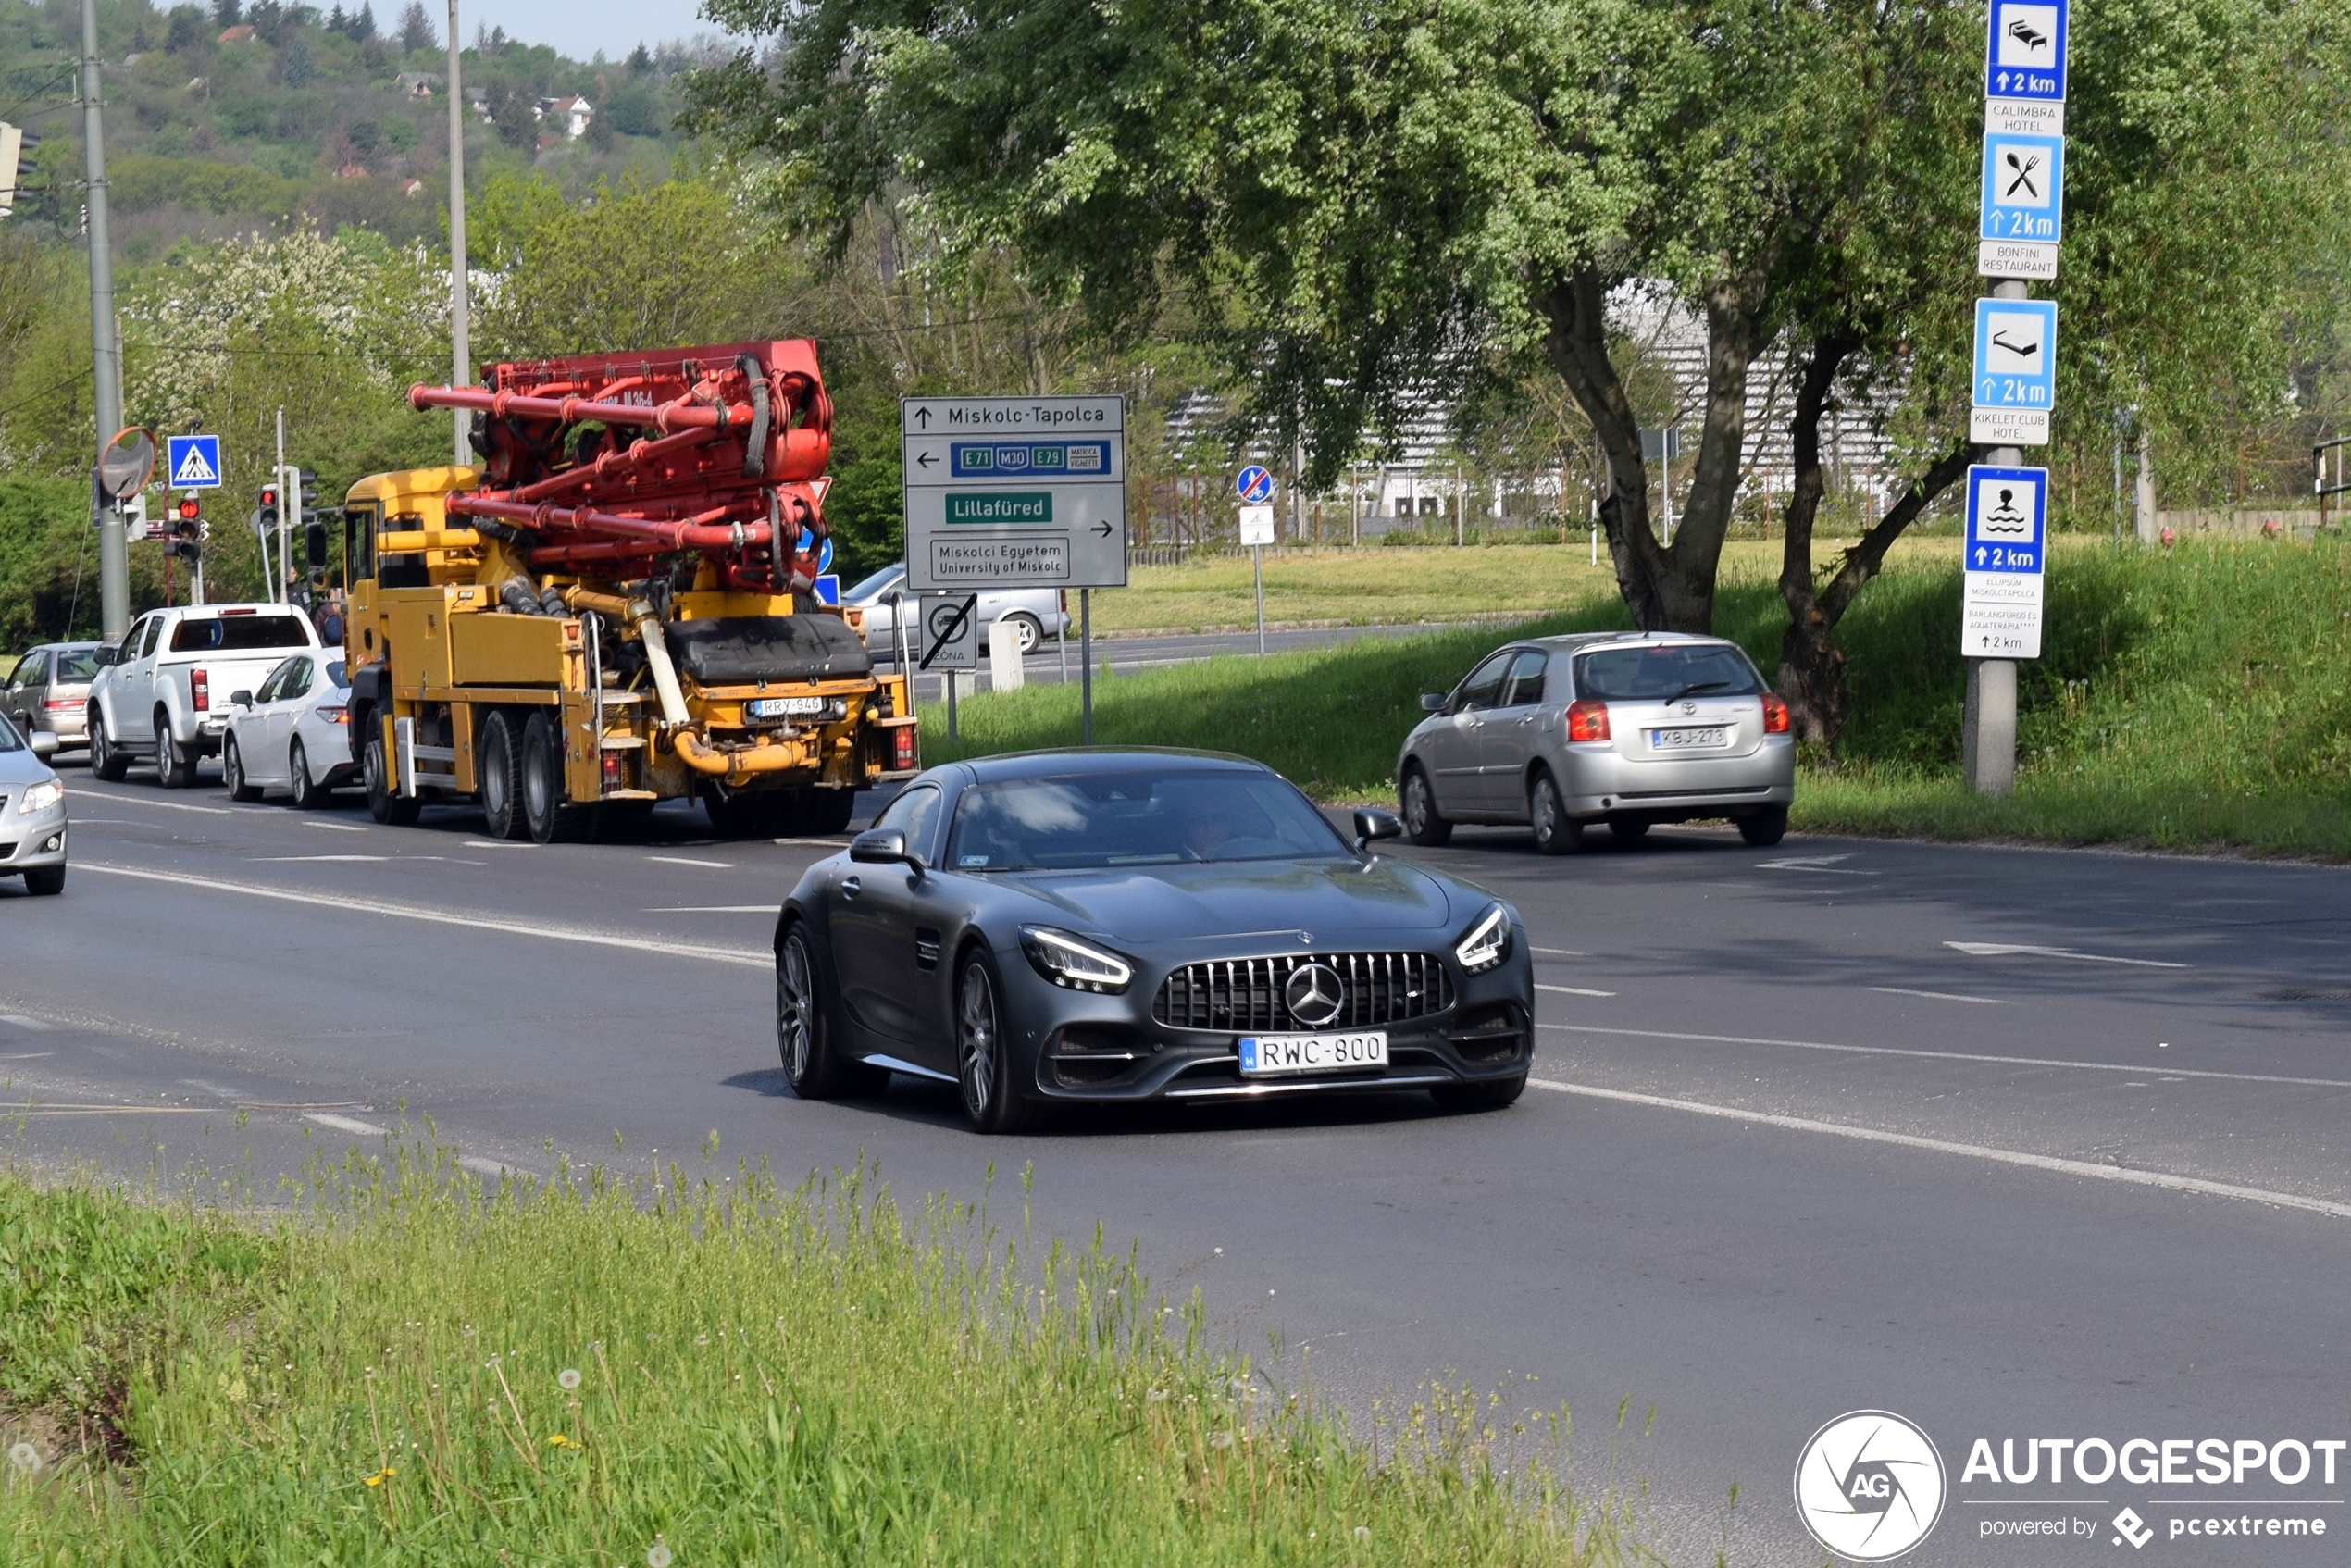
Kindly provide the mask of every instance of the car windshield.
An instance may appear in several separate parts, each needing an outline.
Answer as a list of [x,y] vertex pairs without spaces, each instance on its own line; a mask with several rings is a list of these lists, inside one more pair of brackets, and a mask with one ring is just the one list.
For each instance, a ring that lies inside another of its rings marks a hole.
[[1331,859],[1347,854],[1345,840],[1289,783],[1270,775],[1188,770],[1138,771],[1006,780],[978,785],[964,791],[957,808],[945,865],[966,872],[1111,867],[1286,859]]
[[87,682],[94,679],[96,675],[95,648],[68,651],[60,651],[57,656],[58,666],[53,678],[59,683],[71,682]]
[[865,578],[848,590],[842,596],[844,603],[859,603],[882,595],[903,577],[903,566],[893,565]]
[[1654,644],[1646,646],[1607,649],[1585,654],[1576,660],[1575,686],[1578,696],[1604,701],[1669,701],[1689,695],[1756,695],[1766,688],[1742,651],[1726,644]]
[[170,645],[172,652],[244,651],[308,646],[310,641],[299,618],[285,614],[192,618],[181,621],[173,633]]

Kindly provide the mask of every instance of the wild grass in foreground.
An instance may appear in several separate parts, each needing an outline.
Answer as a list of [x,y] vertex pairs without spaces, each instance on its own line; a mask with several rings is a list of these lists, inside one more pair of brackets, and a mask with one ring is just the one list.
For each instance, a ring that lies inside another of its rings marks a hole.
[[[439,1565],[1043,1564],[1598,1564],[1636,1559],[1626,1499],[1575,1500],[1553,1462],[1560,1430],[1487,1401],[1438,1397],[1378,1425],[1368,1445],[1241,1360],[1211,1351],[1198,1300],[1179,1312],[1099,1239],[1080,1250],[998,1230],[985,1210],[934,1200],[906,1213],[865,1170],[784,1191],[753,1170],[690,1183],[674,1167],[648,1192],[588,1176],[490,1193],[427,1151],[317,1174],[305,1210],[267,1224],[76,1189],[0,1183],[8,1267],[0,1277],[0,1372],[17,1446],[0,1479],[0,1558],[12,1564]],[[113,1441],[61,1454],[94,1420]]]
[[[1798,828],[1966,838],[1996,837],[2351,857],[2351,550],[2339,540],[2197,542],[2161,555],[2060,536],[2050,570],[2044,657],[2020,665],[2019,777],[2013,799],[1991,802],[1965,792],[1958,777],[1965,663],[1959,651],[1959,577],[1953,541],[1928,541],[1866,591],[1841,627],[1854,709],[1837,769],[1805,768],[1792,816]],[[1628,626],[1621,602],[1609,593],[1535,620],[1402,639],[1369,639],[1314,653],[1233,658],[1096,680],[1097,741],[1212,748],[1258,757],[1326,800],[1390,799],[1397,749],[1420,715],[1418,693],[1449,688],[1486,652],[1514,636]],[[1039,687],[966,702],[957,743],[929,716],[923,743],[927,760],[1076,742],[1078,697],[1072,688]],[[1716,629],[1745,645],[1767,676],[1775,670],[1786,613],[1770,584],[1731,581],[1717,596]]]

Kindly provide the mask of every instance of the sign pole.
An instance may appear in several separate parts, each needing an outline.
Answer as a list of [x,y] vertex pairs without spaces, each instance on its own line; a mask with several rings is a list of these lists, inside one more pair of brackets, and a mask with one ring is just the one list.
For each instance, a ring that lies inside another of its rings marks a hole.
[[946,699],[948,714],[948,737],[951,741],[958,740],[957,694],[957,671],[951,667],[945,673]]
[[[457,0],[448,0],[448,68],[449,180],[448,207],[451,246],[450,294],[451,307],[453,385],[469,386],[475,379],[469,362],[469,286],[464,166],[464,104],[460,76],[462,53]],[[454,410],[454,454],[457,467],[472,466],[469,411]]]
[[1262,567],[1262,546],[1252,545],[1252,562],[1258,649],[1261,658],[1266,653],[1266,642]]
[[[276,413],[276,440],[277,464],[275,472],[280,496],[277,534],[278,566],[274,575],[269,579],[270,591],[267,596],[271,602],[284,603],[288,595],[284,580],[291,575],[289,567],[287,513],[292,503],[287,483],[284,442],[284,410],[280,406]],[[267,565],[265,549],[265,570]]]
[[1080,589],[1081,656],[1080,661],[1081,691],[1081,744],[1089,746],[1093,743],[1092,678],[1090,653],[1090,589]]
[[[122,426],[121,370],[112,282],[107,177],[106,171],[102,115],[103,81],[95,0],[81,0],[81,100],[84,111],[88,229],[88,261],[93,354],[93,404],[96,450],[102,454]],[[100,495],[93,486],[100,546],[102,633],[107,641],[118,641],[128,631],[130,616],[127,532],[118,504]]]

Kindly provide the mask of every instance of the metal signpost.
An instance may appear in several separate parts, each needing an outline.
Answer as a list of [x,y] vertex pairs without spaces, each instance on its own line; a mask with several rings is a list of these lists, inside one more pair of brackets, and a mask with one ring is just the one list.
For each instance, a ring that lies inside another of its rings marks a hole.
[[1127,552],[1124,400],[1116,396],[902,399],[907,586],[914,591],[970,591],[989,588],[1076,588],[1080,596],[1082,738],[1091,743],[1090,590],[1126,586]]
[[956,672],[978,668],[977,595],[970,593],[925,593],[918,600],[917,637],[921,653],[917,670],[939,670],[944,674],[950,740],[958,738]]
[[1986,463],[1970,469],[1961,647],[1968,663],[1963,736],[1963,774],[1970,790],[2004,797],[2014,789],[2017,659],[2039,657],[2046,529],[2047,471],[2021,467],[2024,445],[2048,445],[2056,387],[2057,314],[2055,303],[2029,299],[2029,280],[2053,280],[2062,235],[2063,128],[2069,21],[2067,0],[1992,0],[1986,33],[1984,135],[1981,165],[1978,273],[1993,280],[1990,298],[1976,301],[1970,441],[1987,446]]
[[1263,467],[1253,466],[1244,468],[1236,478],[1236,491],[1245,503],[1239,507],[1238,541],[1251,549],[1259,653],[1263,656],[1266,651],[1261,550],[1275,540],[1275,508],[1271,503],[1275,486],[1272,477]]

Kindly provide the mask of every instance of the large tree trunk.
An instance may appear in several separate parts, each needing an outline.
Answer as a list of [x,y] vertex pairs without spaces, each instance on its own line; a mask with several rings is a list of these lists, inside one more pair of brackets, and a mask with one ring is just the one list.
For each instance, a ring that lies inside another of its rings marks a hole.
[[1707,295],[1708,384],[1698,460],[1686,513],[1671,547],[1660,542],[1652,529],[1638,420],[1608,351],[1605,283],[1598,272],[1586,268],[1560,280],[1535,301],[1549,323],[1545,354],[1595,429],[1606,467],[1608,486],[1599,509],[1622,596],[1642,629],[1710,632],[1719,559],[1740,479],[1747,382],[1764,291],[1760,274],[1716,285]]
[[1846,552],[1838,569],[1823,583],[1816,583],[1811,560],[1812,535],[1825,479],[1820,460],[1820,428],[1836,376],[1858,346],[1857,339],[1838,334],[1815,342],[1801,381],[1790,428],[1796,482],[1785,513],[1785,534],[1780,590],[1790,613],[1775,687],[1791,708],[1791,727],[1798,740],[1817,744],[1831,766],[1849,713],[1849,696],[1845,678],[1845,657],[1835,630],[1862,588],[1877,574],[1891,545],[1939,494],[1963,477],[1974,449],[1962,442],[1941,457]]

